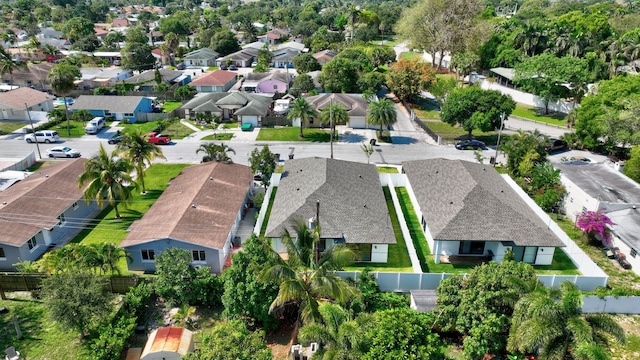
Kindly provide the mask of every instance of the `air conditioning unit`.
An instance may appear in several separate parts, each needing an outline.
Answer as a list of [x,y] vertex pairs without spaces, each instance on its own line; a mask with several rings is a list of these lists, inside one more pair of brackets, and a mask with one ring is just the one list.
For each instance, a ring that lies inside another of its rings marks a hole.
[[306,352],[310,359],[319,349],[319,344],[315,342],[311,342],[309,347],[307,352]]
[[297,345],[293,345],[291,348],[291,359],[294,360],[303,360],[302,351],[302,345],[298,344]]

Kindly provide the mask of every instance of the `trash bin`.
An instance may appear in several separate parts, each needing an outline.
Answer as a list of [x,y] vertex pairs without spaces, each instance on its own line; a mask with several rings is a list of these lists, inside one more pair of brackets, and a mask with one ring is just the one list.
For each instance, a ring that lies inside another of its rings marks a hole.
[[495,164],[496,160],[497,159],[493,156],[491,156],[490,159],[490,164],[493,164],[491,165]]
[[375,146],[376,144],[376,139],[370,139],[370,145]]
[[276,163],[279,163],[280,159],[280,155],[279,153],[275,153],[274,156],[274,160],[275,158]]
[[293,159],[294,159],[294,154],[289,154],[289,156],[288,156],[290,160]]

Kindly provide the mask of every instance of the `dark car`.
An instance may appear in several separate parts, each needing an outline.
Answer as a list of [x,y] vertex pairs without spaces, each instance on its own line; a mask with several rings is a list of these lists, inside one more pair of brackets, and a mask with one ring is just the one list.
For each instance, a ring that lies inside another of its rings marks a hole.
[[122,136],[116,136],[109,139],[108,140],[108,144],[117,144],[121,142],[122,140]]
[[465,140],[460,142],[459,142],[455,145],[456,149],[461,150],[473,149],[474,150],[487,148],[484,142],[476,140]]
[[223,64],[223,65],[220,66],[220,69],[222,70],[226,70],[229,68],[227,66]]
[[176,65],[176,69],[179,70],[184,70],[186,68],[184,63],[179,63]]
[[234,71],[238,70],[237,66],[232,64],[232,65],[229,66],[228,69]]
[[545,150],[548,154],[549,153],[567,148],[567,144],[565,141],[557,139],[550,139],[548,144],[545,145]]

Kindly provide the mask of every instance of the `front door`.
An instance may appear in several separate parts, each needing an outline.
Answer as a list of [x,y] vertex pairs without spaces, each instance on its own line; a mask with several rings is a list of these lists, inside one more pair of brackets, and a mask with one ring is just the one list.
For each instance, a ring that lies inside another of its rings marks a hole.
[[485,241],[460,241],[459,250],[459,255],[484,255]]

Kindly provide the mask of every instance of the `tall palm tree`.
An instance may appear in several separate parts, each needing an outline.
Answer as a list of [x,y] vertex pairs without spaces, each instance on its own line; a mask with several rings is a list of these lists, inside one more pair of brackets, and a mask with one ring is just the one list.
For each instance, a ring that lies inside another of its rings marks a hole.
[[320,119],[323,124],[327,124],[331,126],[331,136],[334,137],[335,135],[335,128],[336,124],[345,124],[349,121],[349,117],[347,111],[343,106],[339,104],[335,104],[331,103],[328,107],[323,108],[320,112]]
[[123,156],[128,159],[135,168],[137,177],[142,188],[142,193],[146,193],[144,178],[147,165],[150,165],[153,160],[157,158],[166,159],[159,146],[150,143],[145,139],[143,131],[138,128],[132,132],[124,134],[121,142],[118,144],[116,149],[118,154]]
[[540,358],[550,360],[581,359],[608,359],[608,338],[620,343],[625,343],[624,330],[607,314],[581,314],[582,294],[573,284],[565,281],[559,289],[549,289],[541,285],[536,287],[536,290],[521,298],[515,306],[507,348],[510,352],[519,352],[523,353],[539,351]]
[[44,48],[43,46],[43,55],[53,57],[51,58],[55,58],[56,56],[61,54],[60,50],[56,47],[52,45],[48,44],[45,44]]
[[139,185],[132,179],[131,171],[135,168],[128,159],[117,157],[115,152],[108,154],[101,143],[100,145],[99,154],[85,163],[85,171],[78,177],[78,186],[81,187],[88,182],[88,186],[84,189],[84,195],[85,201],[95,200],[99,206],[102,206],[104,199],[107,199],[108,203],[114,207],[116,214],[116,219],[121,217],[117,206],[121,203],[125,209],[127,206],[127,201],[132,198],[131,186],[137,189]]
[[95,250],[96,264],[102,273],[120,274],[120,270],[117,265],[120,259],[125,259],[132,260],[131,255],[121,248],[117,247],[114,243],[105,242],[103,243],[92,244]]
[[0,47],[0,75],[10,74],[11,78],[11,83],[13,83],[13,72],[20,68],[25,68],[26,64],[22,62],[18,62],[14,61],[11,54],[6,50],[2,47]]
[[397,122],[397,115],[394,103],[388,99],[381,99],[377,102],[373,102],[369,103],[367,111],[366,118],[367,122],[374,125],[379,125],[380,129],[380,137],[382,137],[383,130],[383,126],[389,127]]
[[274,265],[264,270],[260,276],[262,281],[274,281],[280,284],[279,292],[270,307],[270,313],[294,302],[298,307],[297,325],[321,321],[321,315],[319,311],[319,303],[331,299],[343,304],[358,291],[332,272],[350,264],[355,260],[356,254],[344,244],[339,244],[328,248],[320,254],[318,244],[320,240],[320,227],[317,223],[314,231],[301,224],[295,227],[297,237],[292,237],[287,231],[283,235],[282,240],[287,250],[288,260],[284,260],[273,250]]
[[222,143],[221,144],[209,143],[202,143],[195,153],[204,152],[205,154],[202,159],[202,162],[209,162],[213,161],[218,162],[231,162],[232,160],[228,155],[229,151],[235,154],[235,150],[231,148],[227,145]]
[[360,359],[364,352],[366,352],[363,336],[363,329],[367,329],[374,325],[374,319],[373,314],[363,313],[354,320],[351,319],[349,312],[336,304],[325,302],[319,305],[319,310],[324,324],[315,323],[304,326],[300,331],[298,338],[301,343],[318,342],[320,346],[318,357],[324,359],[345,360]]
[[292,102],[289,113],[286,117],[291,120],[299,119],[300,123],[300,132],[299,137],[304,138],[303,129],[305,125],[312,117],[316,117],[318,114],[316,110],[302,97],[299,97]]
[[68,136],[70,136],[70,124],[68,112],[68,105],[65,97],[75,88],[74,80],[78,77],[82,77],[78,67],[65,62],[61,62],[51,68],[50,72],[47,78],[54,92],[58,95],[62,95],[64,101],[67,124]]

